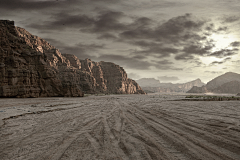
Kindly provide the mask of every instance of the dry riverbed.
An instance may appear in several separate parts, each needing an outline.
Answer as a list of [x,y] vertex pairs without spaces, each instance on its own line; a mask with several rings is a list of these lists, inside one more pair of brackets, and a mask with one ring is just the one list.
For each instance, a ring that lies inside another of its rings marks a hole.
[[186,97],[183,95],[120,95],[92,96],[80,98],[60,98],[56,97],[52,98],[6,99],[0,99],[0,160],[7,160],[95,160],[141,160],[146,159],[161,160],[208,160],[212,159],[219,160],[240,160],[240,101],[175,101]]

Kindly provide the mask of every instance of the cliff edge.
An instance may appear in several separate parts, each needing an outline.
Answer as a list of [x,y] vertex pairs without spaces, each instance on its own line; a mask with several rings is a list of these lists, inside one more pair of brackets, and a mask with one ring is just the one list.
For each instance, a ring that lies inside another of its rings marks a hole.
[[19,27],[15,27],[13,21],[4,20],[0,20],[0,39],[1,37],[0,46],[0,97],[41,97],[64,96],[82,96],[86,93],[107,93],[111,94],[115,93],[120,94],[146,94],[135,81],[127,78],[127,75],[123,68],[110,62],[94,62],[89,59],[79,60],[76,56],[69,54],[61,54],[60,51],[43,39],[40,38],[31,34],[24,29]]

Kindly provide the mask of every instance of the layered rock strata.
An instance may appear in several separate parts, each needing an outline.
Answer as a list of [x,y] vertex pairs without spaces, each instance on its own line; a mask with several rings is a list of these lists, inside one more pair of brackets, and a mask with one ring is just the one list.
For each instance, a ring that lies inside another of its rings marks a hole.
[[145,94],[135,81],[127,78],[127,75],[123,68],[119,67],[119,66],[109,62],[94,62],[89,59],[83,60],[79,60],[76,56],[69,54],[61,54],[59,50],[52,46],[46,41],[38,37],[31,34],[24,29],[23,28],[15,27],[13,21],[1,20],[0,23],[0,97],[41,97],[64,96],[82,96],[86,93],[102,93],[141,94]]

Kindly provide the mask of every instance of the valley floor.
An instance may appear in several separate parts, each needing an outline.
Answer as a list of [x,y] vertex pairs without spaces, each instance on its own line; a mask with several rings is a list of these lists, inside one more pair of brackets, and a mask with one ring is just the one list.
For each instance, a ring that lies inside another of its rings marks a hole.
[[196,159],[208,160],[212,159],[219,160],[240,160],[240,101],[175,101],[184,97],[183,95],[120,95],[92,96],[80,98],[60,98],[56,97],[52,98],[22,99],[0,99],[0,119],[4,119],[0,125],[0,160],[73,160],[77,159],[82,160],[145,160],[149,159],[158,160],[198,160]]

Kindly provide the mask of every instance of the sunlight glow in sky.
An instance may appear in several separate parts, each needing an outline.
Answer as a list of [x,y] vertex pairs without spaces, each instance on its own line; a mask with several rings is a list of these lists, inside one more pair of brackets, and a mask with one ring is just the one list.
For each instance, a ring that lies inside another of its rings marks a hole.
[[230,34],[230,33],[226,35],[222,34],[214,34],[214,33],[209,37],[215,41],[215,46],[212,51],[214,51],[212,52],[218,51],[222,49],[232,49],[234,48],[228,45],[231,44],[233,42],[238,41],[238,40],[234,35]]

